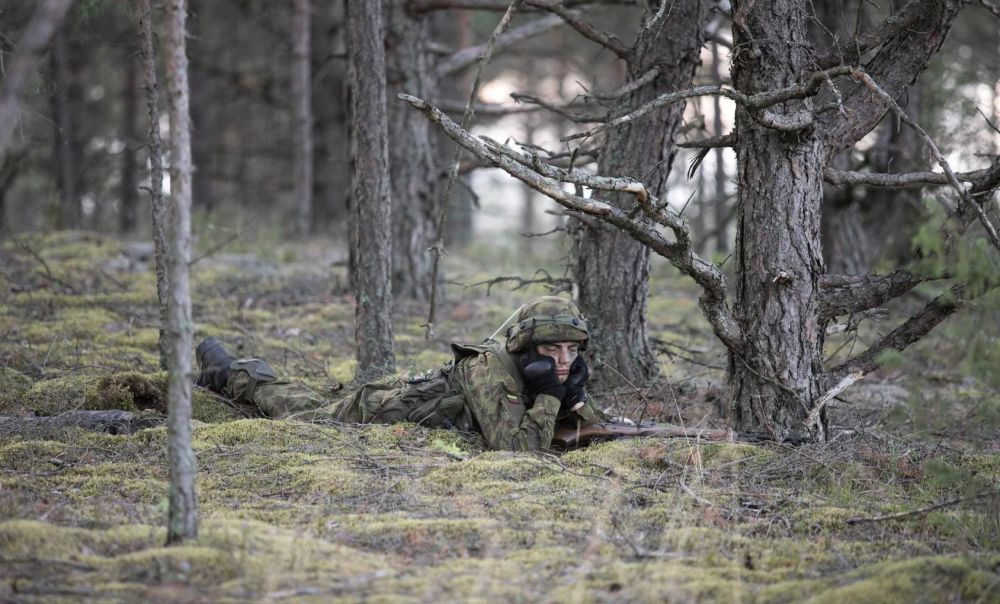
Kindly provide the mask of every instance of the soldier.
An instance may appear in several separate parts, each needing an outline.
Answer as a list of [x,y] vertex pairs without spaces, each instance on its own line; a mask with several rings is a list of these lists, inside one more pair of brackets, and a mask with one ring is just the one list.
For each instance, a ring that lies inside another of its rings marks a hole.
[[368,422],[387,423],[407,421],[429,426],[481,432],[492,449],[533,450],[549,448],[557,422],[568,427],[606,420],[589,402],[585,387],[590,371],[581,352],[587,349],[589,325],[572,301],[554,296],[543,296],[524,305],[512,317],[514,323],[506,330],[506,343],[502,346],[491,338],[481,345],[452,344],[453,361],[416,379],[367,384],[348,398],[330,403],[302,384],[278,380],[272,368],[262,359],[235,359],[216,338],[207,338],[197,348],[196,357],[201,370],[196,383],[245,404],[253,405],[268,417],[316,421]]

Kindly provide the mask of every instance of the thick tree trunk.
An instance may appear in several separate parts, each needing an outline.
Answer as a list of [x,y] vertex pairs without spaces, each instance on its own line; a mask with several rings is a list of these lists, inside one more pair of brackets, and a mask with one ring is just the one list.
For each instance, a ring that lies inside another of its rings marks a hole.
[[364,381],[395,370],[395,360],[393,348],[391,271],[391,210],[387,129],[384,33],[381,2],[370,2],[366,0],[347,0],[351,98],[352,194],[352,256],[351,278],[356,300],[356,356],[358,361],[357,380]]
[[[646,339],[646,316],[650,249],[611,225],[598,223],[581,227],[577,240],[575,276],[579,289],[579,307],[594,325],[591,354],[596,361],[594,380],[606,384],[620,384],[619,374],[633,383],[647,382],[656,369],[656,359]],[[698,63],[704,28],[709,15],[708,6],[700,0],[673,4],[664,22],[644,23],[634,50],[628,76],[637,79],[653,67],[661,70],[654,81],[621,98],[611,112],[613,117],[626,113],[662,94],[688,88]],[[676,150],[674,139],[683,118],[683,104],[675,104],[657,110],[646,120],[609,131],[600,158],[598,173],[607,176],[627,176],[645,182],[654,195],[665,199],[667,179]],[[633,207],[634,197],[627,194],[610,195],[600,194],[599,198],[620,207]],[[603,369],[606,362],[614,371]]]
[[141,38],[140,43],[145,79],[145,93],[148,113],[149,135],[149,142],[151,221],[153,239],[159,314],[159,336],[158,343],[160,369],[167,370],[170,353],[170,336],[166,328],[169,322],[168,307],[168,244],[166,235],[168,215],[168,208],[162,197],[163,165],[163,147],[159,129],[160,117],[158,80],[156,71],[155,48],[151,17],[151,0],[142,0],[139,25]]
[[0,163],[2,163],[18,118],[18,101],[28,83],[38,61],[61,25],[74,0],[44,0],[38,3],[31,19],[18,43],[17,50],[12,59],[5,65],[3,82],[0,86]]
[[[824,328],[819,321],[819,281],[824,269],[820,237],[823,171],[827,158],[823,140],[811,132],[784,133],[766,127],[745,109],[737,108],[739,211],[736,252],[738,283],[734,309],[744,337],[745,354],[731,354],[730,368],[733,397],[730,409],[735,429],[776,433],[779,437],[790,431],[801,430],[811,402],[819,396]],[[734,87],[746,94],[783,87],[798,81],[810,68],[807,33],[809,15],[805,3],[798,0],[776,0],[770,3],[734,2],[734,45],[744,50],[736,54],[733,65]],[[779,110],[796,111],[811,108],[811,100],[786,102]]]
[[79,95],[70,61],[68,45],[64,31],[60,29],[55,35],[52,51],[52,67],[55,85],[54,93],[52,98],[53,122],[55,130],[55,159],[54,164],[60,197],[58,220],[59,228],[79,228],[82,215],[79,192],[79,159],[76,142],[73,105],[77,102]]
[[294,106],[293,132],[294,150],[294,177],[296,220],[296,231],[299,236],[309,235],[312,223],[313,163],[313,143],[312,128],[310,44],[311,20],[311,0],[295,0],[292,33],[293,58],[292,79],[292,94]]
[[389,126],[389,140],[393,141],[389,151],[392,177],[393,247],[392,281],[394,295],[426,301],[430,297],[432,274],[432,256],[426,251],[433,244],[435,209],[439,176],[442,169],[434,132],[425,118],[395,98],[397,92],[404,92],[421,97],[433,96],[438,88],[430,49],[430,14],[410,14],[404,3],[389,0],[384,3],[387,20],[387,39],[386,52]]
[[134,57],[134,47],[129,45],[124,48],[125,74],[125,81],[122,92],[123,112],[122,136],[125,146],[122,152],[120,201],[119,210],[119,232],[123,234],[131,233],[136,227],[137,223],[138,189],[138,179],[137,150],[140,144],[141,134],[137,131],[138,125],[137,121],[139,104],[138,67]]
[[186,53],[186,0],[168,0],[166,4],[167,88],[170,122],[172,225],[173,244],[170,251],[170,315],[171,349],[168,384],[168,453],[170,468],[169,510],[167,544],[174,544],[197,537],[196,461],[191,444],[191,407],[192,385],[191,366],[193,326],[191,307],[188,266],[191,258],[191,184],[192,174],[188,77],[188,63]]

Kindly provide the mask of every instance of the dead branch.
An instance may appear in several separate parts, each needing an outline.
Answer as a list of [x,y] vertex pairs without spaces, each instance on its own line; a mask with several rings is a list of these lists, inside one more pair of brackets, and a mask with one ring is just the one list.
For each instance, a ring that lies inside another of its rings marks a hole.
[[955,285],[943,294],[930,301],[924,308],[888,334],[874,343],[864,352],[825,373],[822,382],[830,384],[838,382],[847,375],[859,371],[866,374],[878,369],[880,365],[879,357],[885,351],[891,349],[902,351],[911,344],[919,340],[945,319],[965,304],[966,285],[961,283]]
[[[698,302],[715,333],[730,350],[743,351],[741,331],[726,303],[725,277],[718,267],[694,254],[690,245],[690,231],[686,221],[650,195],[643,184],[628,178],[599,177],[576,170],[561,170],[543,162],[536,156],[527,155],[493,141],[489,143],[472,135],[426,101],[401,93],[400,98],[421,112],[461,146],[485,163],[500,168],[570,210],[598,217],[618,227],[668,260],[677,268],[694,279],[704,289]],[[570,182],[579,185],[634,194],[644,214],[656,223],[637,219],[634,214],[598,200],[584,198],[565,191],[560,182]],[[657,223],[673,230],[676,240],[671,242],[655,227]]]
[[989,491],[970,496],[955,498],[926,507],[899,513],[884,515],[873,517],[853,517],[846,520],[846,524],[857,524],[871,522],[876,522],[898,520],[920,515],[926,514],[933,511],[958,504],[967,501],[977,500],[990,496],[997,496],[996,491]]
[[860,312],[877,307],[909,291],[914,287],[929,279],[903,270],[898,270],[888,275],[825,275],[820,278],[820,291],[819,320],[825,322],[836,316]]
[[[524,25],[510,30],[495,39],[483,44],[460,50],[441,60],[438,64],[436,72],[438,78],[443,78],[475,64],[481,60],[491,43],[495,49],[504,50],[516,46],[527,39],[544,33],[564,23],[563,19],[556,15],[546,15]],[[504,1],[505,7],[511,3]]]
[[[525,105],[514,104],[514,105],[495,103],[475,103],[474,110],[477,115],[484,116],[503,116],[515,114],[532,113],[540,110],[544,107],[525,104]],[[463,114],[467,103],[456,101],[443,101],[438,104],[442,110],[451,114]]]
[[564,117],[569,120],[578,123],[605,123],[607,116],[581,114],[568,111],[566,108],[572,104],[572,101],[568,103],[551,103],[530,95],[511,93],[511,97],[518,103],[523,103],[527,105],[535,105],[553,112]]
[[709,148],[734,147],[736,143],[736,136],[733,132],[729,134],[691,141],[679,142],[677,146],[683,148],[695,148],[702,149]]
[[987,10],[1000,19],[1000,6],[995,5],[991,3],[986,0],[979,0],[979,3]]
[[820,68],[829,68],[838,65],[857,64],[865,53],[883,44],[913,24],[918,18],[922,12],[918,0],[913,0],[899,12],[885,19],[871,31],[861,36],[856,36],[827,53],[816,58],[816,65]]
[[[439,10],[459,9],[504,11],[510,4],[505,0],[410,0],[408,8],[413,13],[421,13]],[[562,0],[561,4],[569,8],[596,4],[636,6],[640,5],[640,0]],[[534,2],[525,2],[524,11],[536,11],[544,9],[535,6]]]
[[[448,202],[452,185],[457,178],[462,156],[462,146],[457,146],[439,201],[436,225],[436,239],[430,250],[433,254],[430,299],[425,338],[429,339],[433,337],[436,308],[437,289],[441,255],[444,253],[444,231],[446,223]],[[476,73],[462,120],[462,131],[469,127],[474,114],[474,107],[482,81],[483,72],[491,59],[500,38],[508,28],[515,12],[523,4],[523,0],[511,0],[507,10],[497,24],[485,46]],[[400,98],[406,96],[401,94]]]
[[828,390],[815,400],[803,424],[806,429],[811,431],[815,428],[818,432],[821,440],[826,440],[826,431],[821,418],[821,412],[827,403],[860,379],[864,377],[864,373],[859,371],[847,375],[834,386]]
[[956,192],[963,203],[974,210],[996,249],[1000,251],[1000,235],[980,205],[968,196],[955,174],[935,143],[923,128],[909,117],[892,97],[878,85],[872,77],[862,70],[855,68],[850,71],[851,77],[862,83],[878,96],[897,116],[900,120],[916,131],[925,142],[934,158],[941,167],[947,178],[948,182]]
[[605,131],[634,121],[658,108],[693,97],[715,95],[724,96],[733,100],[750,110],[761,110],[789,100],[804,98],[815,95],[822,85],[828,82],[832,77],[851,74],[853,68],[846,66],[839,66],[826,70],[815,72],[804,82],[788,87],[747,95],[725,85],[702,86],[662,95],[633,111],[602,125],[586,131],[566,136],[561,139],[563,142],[590,137]]
[[[824,177],[827,182],[834,185],[885,187],[890,188],[898,188],[914,186],[947,185],[951,184],[946,174],[937,172],[889,173],[877,173],[857,171],[847,171],[825,168]],[[975,170],[977,171],[954,173],[957,180],[976,184],[985,180],[991,173],[989,169]]]
[[567,8],[562,0],[526,0],[526,4],[549,11],[558,16],[570,26],[584,37],[599,44],[615,53],[618,57],[629,63],[631,55],[629,50],[616,35],[598,29],[583,19],[581,14]]

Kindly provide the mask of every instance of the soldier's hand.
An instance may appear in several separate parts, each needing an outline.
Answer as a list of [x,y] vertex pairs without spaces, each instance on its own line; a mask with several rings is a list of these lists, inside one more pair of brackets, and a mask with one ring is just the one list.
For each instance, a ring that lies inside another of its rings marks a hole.
[[556,373],[556,363],[554,359],[531,350],[522,354],[520,360],[526,389],[532,398],[542,394],[548,394],[562,400],[566,393],[566,386],[560,382]]
[[589,378],[590,372],[589,368],[583,356],[577,356],[571,365],[569,374],[565,383],[566,393],[562,400],[562,404],[560,409],[560,413],[564,413],[576,410],[582,406],[586,399],[586,394],[585,385]]

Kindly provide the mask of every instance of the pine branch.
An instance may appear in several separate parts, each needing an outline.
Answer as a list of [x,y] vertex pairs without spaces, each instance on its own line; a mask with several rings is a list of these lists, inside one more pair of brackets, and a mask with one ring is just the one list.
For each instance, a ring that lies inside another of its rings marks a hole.
[[[694,254],[690,244],[690,231],[686,221],[649,193],[644,184],[633,179],[602,177],[575,170],[562,170],[543,162],[536,156],[527,155],[493,141],[486,141],[472,135],[426,101],[401,93],[400,98],[421,112],[463,148],[486,164],[500,168],[569,210],[596,217],[622,229],[635,239],[670,261],[677,268],[694,279],[704,289],[698,303],[715,333],[730,350],[740,353],[743,348],[741,331],[726,303],[725,277],[718,267]],[[583,186],[634,194],[642,211],[656,223],[636,219],[632,213],[598,200],[578,196],[563,190],[563,181]],[[657,223],[672,229],[676,241],[670,241],[657,228]]]
[[908,292],[914,287],[929,279],[903,270],[899,270],[887,275],[825,275],[821,277],[819,285],[820,291],[819,318],[822,323],[840,315],[856,313],[877,307]]
[[[436,75],[440,79],[480,62],[492,41],[495,50],[504,50],[516,46],[525,40],[544,33],[564,23],[558,15],[546,15],[519,27],[511,29],[504,34],[489,42],[457,51],[439,62],[437,66]],[[509,6],[510,2],[505,2],[505,7]]]

